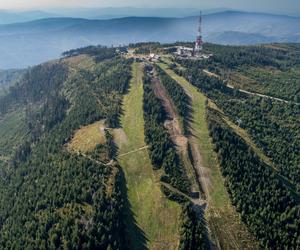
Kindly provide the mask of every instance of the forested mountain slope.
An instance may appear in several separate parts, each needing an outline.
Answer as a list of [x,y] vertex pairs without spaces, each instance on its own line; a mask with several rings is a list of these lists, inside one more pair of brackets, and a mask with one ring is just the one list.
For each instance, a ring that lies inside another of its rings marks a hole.
[[[192,83],[196,85],[219,105],[232,120],[247,130],[257,144],[262,148],[266,155],[272,159],[280,173],[290,179],[299,191],[299,164],[300,160],[299,155],[300,150],[299,133],[299,119],[300,105],[298,104],[300,87],[298,79],[298,73],[300,72],[299,51],[299,44],[282,45],[243,47],[227,47],[208,45],[207,50],[216,53],[213,58],[205,62],[200,61],[196,62],[186,60],[181,62],[189,70],[181,72],[185,77],[190,77]],[[249,90],[258,93],[282,98],[288,102],[273,101],[269,98],[263,98],[246,94],[236,90],[239,88]],[[212,77],[207,75],[207,70],[215,73],[219,77]],[[231,89],[225,85],[232,85],[237,89]],[[250,76],[248,73],[250,68],[252,72]],[[237,81],[237,73],[239,76]]]
[[[0,98],[0,249],[7,249],[247,249],[258,249],[258,244],[265,249],[296,249],[300,247],[299,222],[300,187],[299,182],[300,121],[298,75],[300,68],[298,44],[271,44],[260,46],[224,46],[205,44],[203,52],[214,54],[207,60],[193,60],[176,57],[168,52],[170,46],[157,43],[132,44],[128,54],[125,48],[88,47],[65,52],[62,58],[27,69]],[[174,118],[178,120],[177,127],[181,134],[183,152],[173,137],[172,127],[168,127]],[[161,62],[153,62],[144,54],[150,51],[161,55]],[[172,110],[165,106],[167,102],[172,106]]]
[[26,71],[27,70],[17,70],[11,69],[13,70],[0,70],[0,96],[5,94],[6,92],[7,94],[7,89],[18,81],[23,75]]
[[[161,185],[160,176],[169,178],[171,184],[183,188],[188,193],[188,182],[185,178],[184,170],[178,165],[173,145],[169,143],[170,159],[164,163],[165,174],[161,171],[155,172],[150,162],[147,149],[144,145],[144,127],[143,104],[145,100],[143,93],[143,64],[132,64],[134,60],[122,58],[115,49],[98,46],[64,52],[64,58],[33,67],[0,99],[0,125],[1,129],[0,148],[1,175],[0,182],[0,249],[122,249],[167,248],[175,249],[184,245],[208,246],[207,241],[206,230],[201,221],[193,222],[197,215],[189,198],[177,201],[165,195]],[[131,101],[139,105],[139,138],[135,136],[135,127],[130,124],[136,110]],[[133,170],[138,166],[142,166],[142,170],[138,174]],[[139,78],[131,72],[140,72]],[[135,181],[140,178],[139,186]],[[165,139],[170,142],[165,132]],[[140,197],[146,199],[141,202]]]
[[[208,60],[183,60],[179,58],[175,60],[178,64],[171,65],[179,75],[183,76],[215,103],[218,108],[213,110],[208,109],[208,121],[211,135],[213,139],[227,189],[233,203],[251,232],[259,239],[262,247],[279,249],[284,247],[295,249],[299,248],[299,179],[300,175],[299,162],[300,151],[299,122],[300,106],[298,102],[299,88],[298,76],[299,68],[299,44],[275,44],[264,46],[237,47],[209,45],[205,46],[205,50],[215,54]],[[234,129],[245,130],[256,145],[266,155],[262,158],[250,147],[251,143]],[[284,98],[279,100],[272,98],[273,96]],[[226,119],[236,126],[230,126]],[[245,88],[254,92],[244,92]],[[264,95],[255,95],[259,93]]]
[[[60,248],[73,249],[80,246],[84,249],[126,248],[126,237],[124,233],[124,225],[122,215],[122,200],[120,188],[121,176],[117,166],[106,166],[98,161],[86,158],[82,155],[68,152],[64,145],[69,140],[76,129],[97,120],[106,119],[108,126],[116,126],[118,122],[118,117],[122,95],[126,91],[130,77],[130,60],[125,60],[112,56],[106,61],[97,61],[87,56],[78,56],[48,63],[38,66],[29,71],[15,87],[11,89],[9,94],[1,98],[1,117],[4,119],[19,110],[24,109],[26,114],[23,124],[26,135],[12,155],[1,155],[7,158],[1,170],[5,169],[1,175],[0,242],[1,249],[19,249],[23,248],[34,249]],[[107,188],[107,184],[112,178],[114,184],[111,190]]]

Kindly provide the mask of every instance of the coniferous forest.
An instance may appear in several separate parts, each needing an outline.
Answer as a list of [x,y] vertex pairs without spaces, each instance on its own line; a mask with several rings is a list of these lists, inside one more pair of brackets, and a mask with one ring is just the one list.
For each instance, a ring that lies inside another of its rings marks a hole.
[[183,192],[189,193],[190,189],[190,184],[185,172],[181,161],[175,150],[175,146],[172,142],[166,130],[163,125],[163,123],[165,120],[165,112],[160,102],[154,94],[153,88],[151,86],[151,79],[145,71],[144,86],[144,107],[145,131],[146,143],[151,146],[149,149],[150,157],[154,167],[158,169],[161,168],[165,171],[165,175],[160,178],[165,182],[169,183]]
[[[299,122],[300,106],[297,102],[298,85],[291,85],[285,81],[271,83],[273,79],[270,74],[268,81],[270,85],[264,89],[250,81],[244,76],[251,77],[244,73],[246,68],[258,72],[258,68],[267,72],[272,68],[280,71],[282,76],[293,70],[299,70],[299,45],[278,45],[279,49],[266,48],[262,46],[244,47],[226,47],[208,44],[205,48],[207,51],[214,52],[214,56],[206,61],[179,60],[175,61],[185,69],[175,66],[175,71],[187,79],[218,106],[220,110],[208,108],[207,116],[210,132],[219,160],[222,173],[225,179],[225,184],[233,204],[250,230],[260,241],[262,248],[277,249],[297,249],[299,245],[300,234],[299,215],[299,167],[300,159]],[[242,138],[224,122],[224,115],[228,117],[233,123],[247,132],[253,141],[272,162],[267,164],[253,151],[246,141]],[[241,88],[264,94],[284,98],[279,101],[254,95],[250,95],[240,91]],[[243,72],[244,85],[240,85],[234,81]],[[278,90],[279,88],[283,90],[287,88],[293,93],[288,95]],[[294,77],[290,72],[289,77],[295,81]],[[207,71],[214,74],[208,76]],[[233,88],[228,86],[235,84]]]
[[[250,46],[226,46],[205,44],[202,52],[213,55],[205,59],[191,59],[174,55],[177,45],[194,46],[189,43],[163,44],[150,42],[133,44],[126,47],[91,46],[67,51],[58,59],[6,75],[2,79],[9,81],[0,97],[0,249],[174,249],[227,249],[231,246],[238,246],[242,249],[300,249],[300,113],[299,96],[300,48],[298,44],[277,44]],[[160,81],[179,119],[182,142],[187,147],[184,151],[175,143],[166,121],[171,122],[166,106],[155,90],[157,86],[155,81]],[[129,121],[130,126],[144,128],[132,134],[124,121]],[[148,58],[149,52],[158,54],[160,59]],[[159,225],[143,220],[156,217]],[[91,149],[81,149],[94,142]],[[77,134],[82,142],[78,147]]]
[[[1,99],[1,114],[26,107],[26,125],[30,132],[11,159],[5,177],[1,179],[0,240],[0,249],[78,249],[79,245],[81,249],[126,249],[126,239],[122,214],[123,198],[120,188],[120,173],[115,174],[112,167],[106,166],[98,161],[68,152],[64,146],[72,136],[73,132],[81,126],[106,118],[110,127],[118,126],[118,119],[122,95],[126,92],[129,83],[131,61],[114,57],[106,61],[100,61],[97,57],[94,69],[82,70],[76,70],[75,75],[70,75],[71,67],[63,61],[38,66],[28,71],[20,82],[9,90],[9,94]],[[107,190],[106,184],[110,178],[115,178],[112,190]],[[112,144],[108,142],[109,152],[113,151]],[[109,157],[114,157],[109,153]]]

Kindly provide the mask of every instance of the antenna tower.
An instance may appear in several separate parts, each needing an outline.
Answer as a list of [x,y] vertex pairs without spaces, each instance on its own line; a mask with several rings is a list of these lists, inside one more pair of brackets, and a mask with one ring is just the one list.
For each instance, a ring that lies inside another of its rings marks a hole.
[[194,51],[195,49],[195,54],[196,54],[202,51],[203,46],[202,33],[202,12],[200,12],[199,20],[197,37],[196,39],[195,46]]

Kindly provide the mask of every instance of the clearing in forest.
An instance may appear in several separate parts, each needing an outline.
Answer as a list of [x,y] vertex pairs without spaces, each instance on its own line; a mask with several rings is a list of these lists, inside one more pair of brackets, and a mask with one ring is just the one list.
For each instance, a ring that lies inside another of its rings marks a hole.
[[81,152],[86,153],[91,151],[99,144],[104,144],[106,139],[105,138],[105,128],[104,121],[99,121],[89,125],[85,126],[76,131],[72,139],[68,145],[67,146],[70,151]]
[[193,110],[192,117],[191,128],[192,138],[190,138],[191,146],[198,148],[194,151],[201,154],[198,156],[199,162],[195,164],[200,168],[200,175],[202,188],[206,194],[208,205],[205,216],[208,221],[209,226],[213,239],[218,247],[224,249],[257,249],[255,241],[243,223],[241,223],[239,216],[231,204],[229,197],[227,193],[219,167],[216,154],[214,152],[206,120],[206,102],[207,98],[192,85],[182,77],[178,76],[175,72],[168,68],[166,64],[160,63],[159,66],[185,89],[186,93],[191,97]]
[[[124,113],[121,118],[122,129],[114,130],[114,137],[119,149],[119,155],[123,155],[118,160],[124,172],[126,181],[127,193],[129,204],[127,204],[126,226],[130,237],[130,249],[177,249],[179,244],[179,227],[181,208],[177,203],[168,200],[161,191],[160,186],[160,176],[159,171],[154,171],[149,158],[147,149],[137,150],[146,147],[144,137],[143,100],[143,85],[142,81],[143,71],[142,65],[138,63],[134,63],[132,67],[132,78],[129,93],[125,95],[124,99],[123,108]],[[132,151],[134,153],[125,154]]]

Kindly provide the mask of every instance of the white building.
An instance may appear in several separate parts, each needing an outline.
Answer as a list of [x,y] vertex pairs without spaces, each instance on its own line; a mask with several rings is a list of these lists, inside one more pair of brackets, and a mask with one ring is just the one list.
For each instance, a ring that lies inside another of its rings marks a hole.
[[156,54],[152,53],[151,52],[149,56],[150,60],[158,61],[160,58],[160,56]]
[[178,47],[177,48],[177,52],[176,54],[180,56],[187,57],[192,57],[194,52],[194,49],[192,48],[180,46]]

